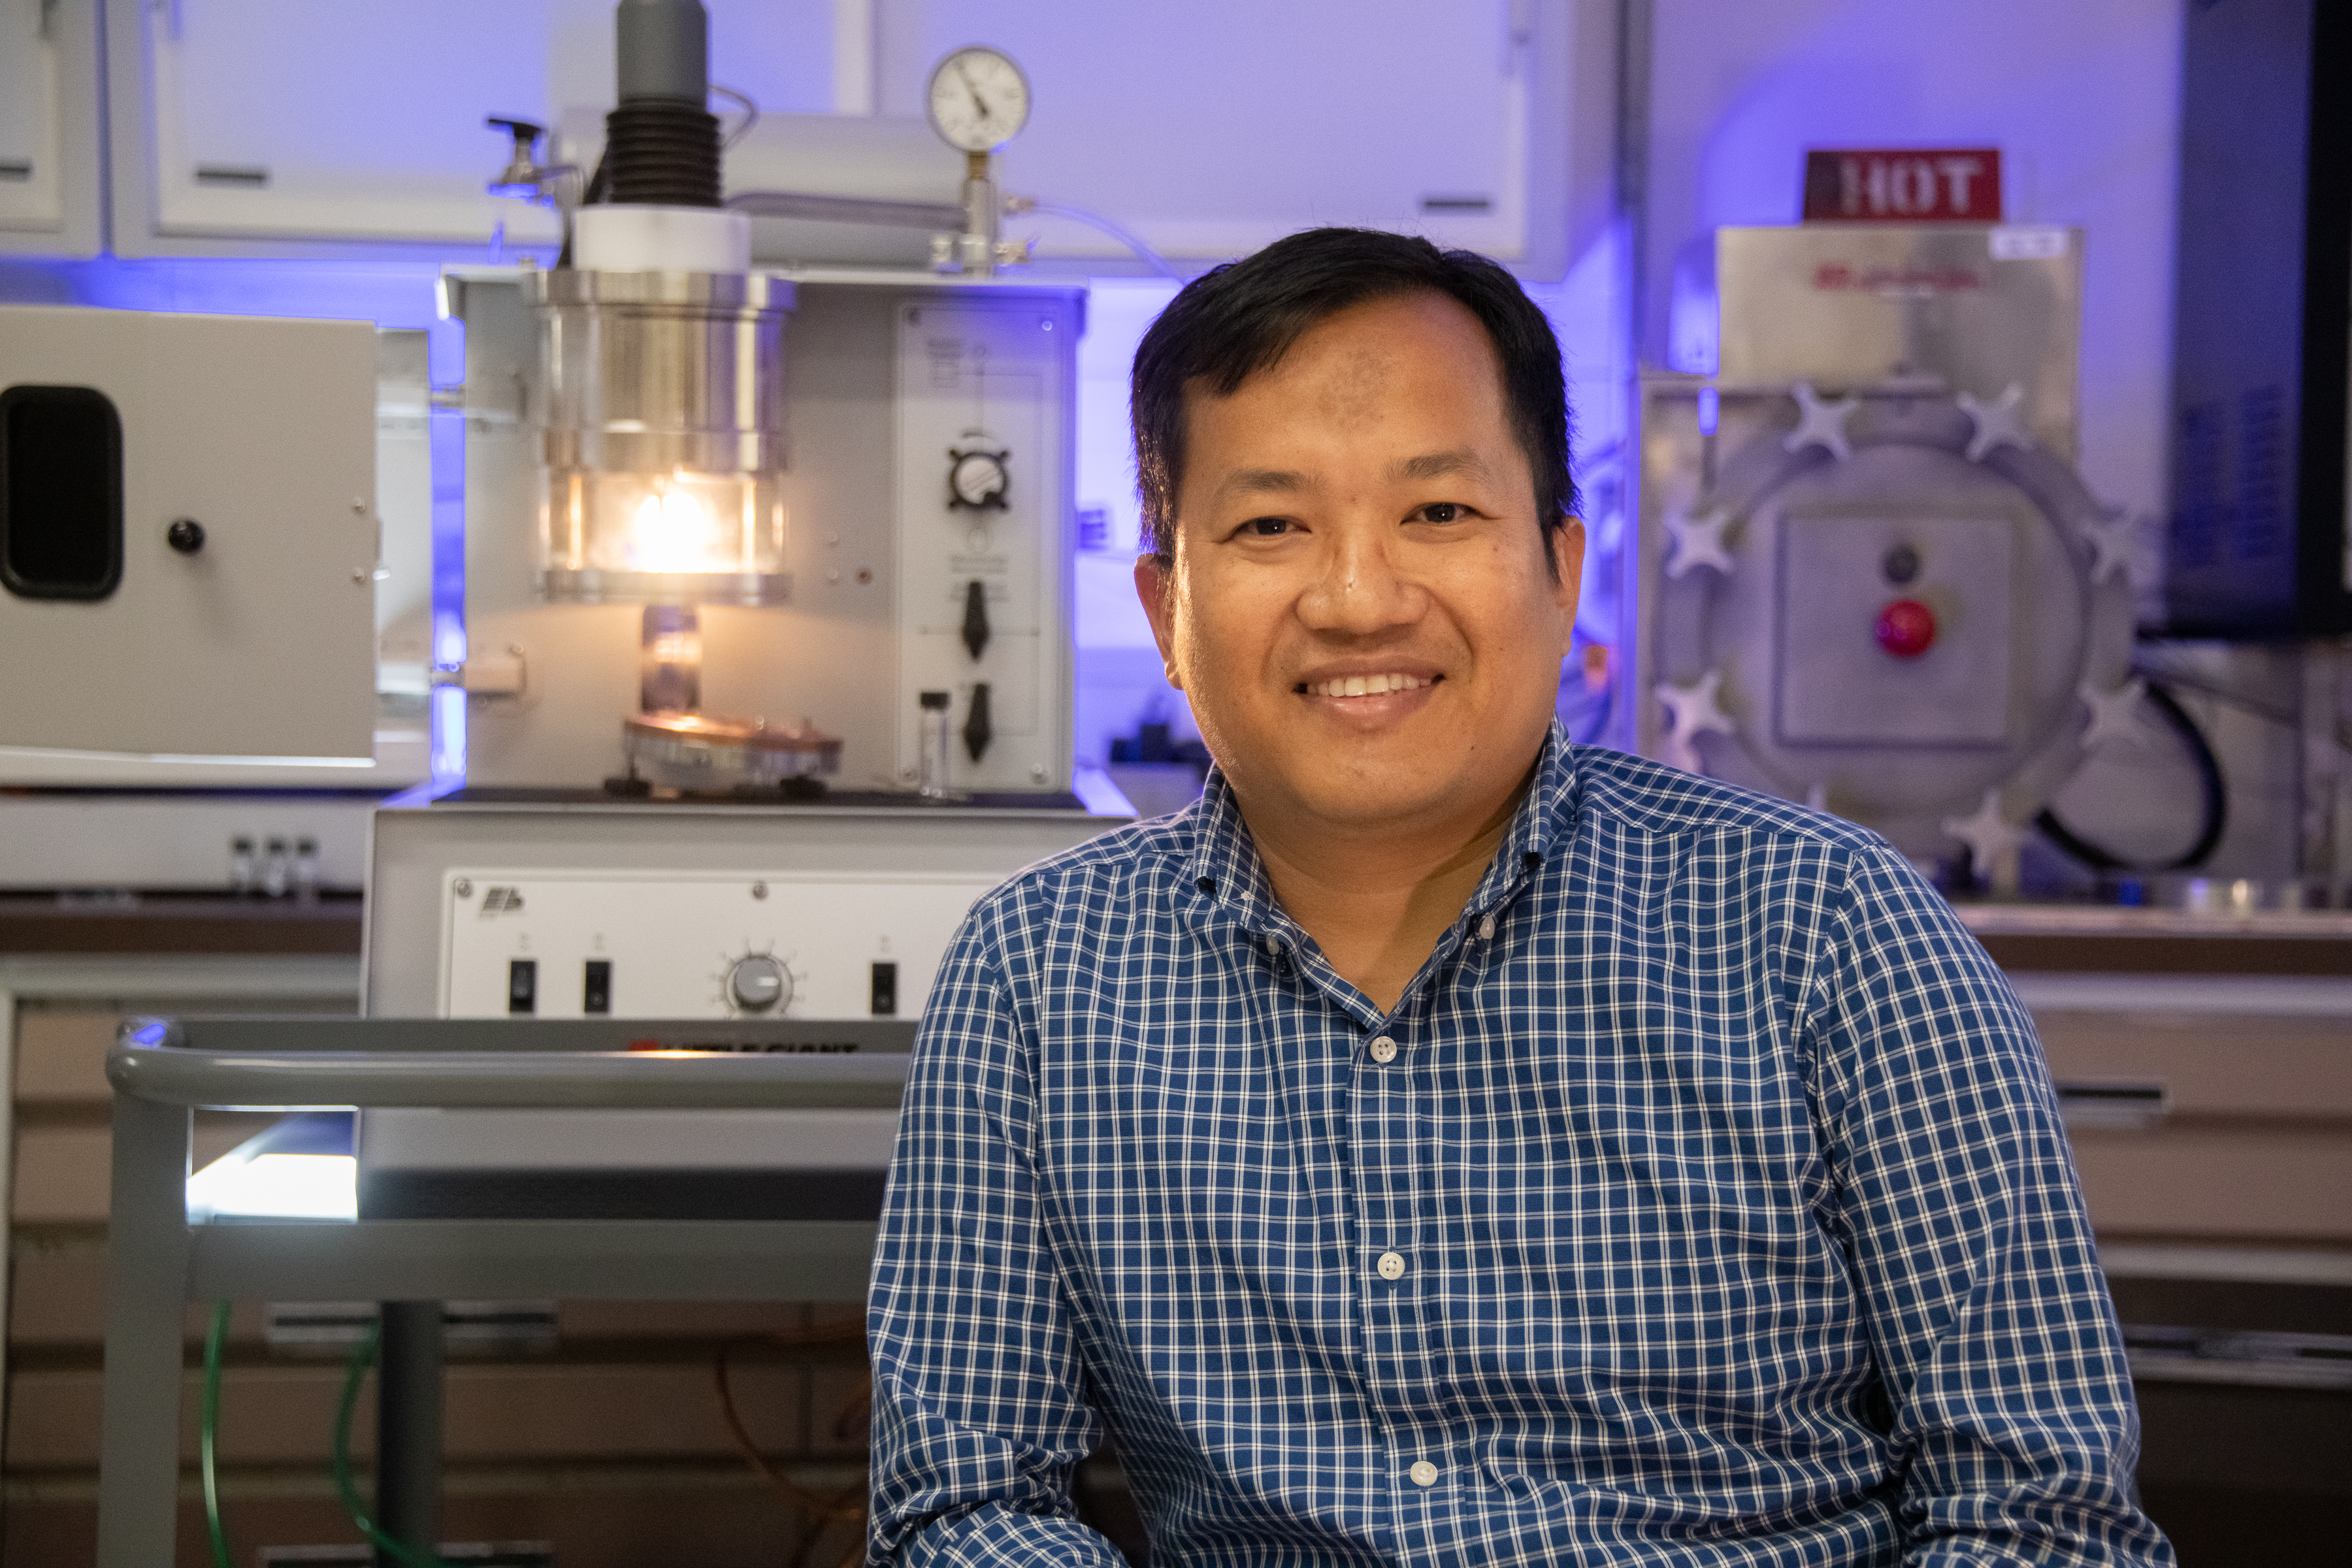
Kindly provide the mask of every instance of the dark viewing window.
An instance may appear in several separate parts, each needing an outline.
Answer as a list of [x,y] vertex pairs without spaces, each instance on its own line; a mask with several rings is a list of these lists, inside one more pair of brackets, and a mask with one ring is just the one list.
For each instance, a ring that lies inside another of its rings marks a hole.
[[20,598],[94,601],[111,595],[121,583],[123,557],[121,429],[115,407],[102,393],[89,387],[16,385],[0,392],[0,584]]

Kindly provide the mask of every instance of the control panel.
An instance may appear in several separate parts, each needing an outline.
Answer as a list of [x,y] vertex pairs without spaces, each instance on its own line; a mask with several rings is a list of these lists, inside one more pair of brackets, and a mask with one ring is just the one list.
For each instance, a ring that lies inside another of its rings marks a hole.
[[923,693],[948,694],[950,736],[947,785],[955,791],[1066,788],[1070,761],[1066,658],[1070,454],[1051,416],[1064,402],[1076,312],[1057,302],[942,304],[908,301],[898,312],[898,764],[901,783],[919,778]]
[[803,872],[702,873],[519,870],[487,868],[456,868],[446,872],[439,1012],[449,1017],[850,1018],[916,1016],[957,929],[973,903],[1003,879],[997,874]]

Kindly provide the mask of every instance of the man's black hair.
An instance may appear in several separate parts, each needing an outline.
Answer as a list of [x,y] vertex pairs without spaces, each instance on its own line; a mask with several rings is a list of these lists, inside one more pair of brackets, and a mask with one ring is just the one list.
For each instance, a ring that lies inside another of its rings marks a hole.
[[1305,331],[1332,314],[1363,302],[1427,290],[1455,300],[1479,320],[1497,353],[1513,432],[1530,466],[1548,564],[1549,535],[1575,513],[1577,499],[1570,473],[1570,420],[1559,344],[1546,317],[1503,267],[1469,250],[1442,250],[1425,238],[1358,228],[1325,227],[1292,234],[1242,260],[1212,269],[1186,286],[1148,331],[1133,360],[1131,416],[1146,534],[1152,553],[1164,563],[1173,560],[1177,495],[1185,457],[1184,394],[1195,381],[1214,395],[1232,395],[1251,374],[1273,366]]

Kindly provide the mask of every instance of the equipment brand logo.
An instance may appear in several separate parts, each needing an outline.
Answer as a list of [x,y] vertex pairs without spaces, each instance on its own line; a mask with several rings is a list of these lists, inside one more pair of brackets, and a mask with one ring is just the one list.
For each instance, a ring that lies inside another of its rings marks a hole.
[[1959,266],[1889,267],[1832,262],[1822,264],[1814,273],[1813,287],[1818,290],[1856,290],[1899,298],[1916,298],[1937,293],[1963,292],[1986,289],[1989,280],[1974,269]]
[[520,912],[524,906],[524,900],[519,889],[504,886],[493,886],[485,890],[479,910],[480,917],[487,918],[495,914]]

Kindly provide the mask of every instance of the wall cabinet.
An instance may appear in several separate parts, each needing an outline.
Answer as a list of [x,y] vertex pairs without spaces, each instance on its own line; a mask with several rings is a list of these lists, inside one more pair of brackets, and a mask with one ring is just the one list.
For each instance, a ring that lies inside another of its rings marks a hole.
[[[1275,7],[1242,0],[1119,0],[1077,13],[1054,0],[710,0],[713,79],[752,96],[767,112],[871,111],[919,120],[929,71],[952,47],[982,40],[1013,53],[1031,77],[1036,113],[1002,161],[1006,189],[1113,218],[1171,258],[1223,259],[1311,223],[1406,227],[1499,257],[1534,276],[1558,276],[1568,258],[1569,205],[1608,121],[1580,109],[1604,39],[1589,24],[1600,0],[1467,0],[1437,8],[1405,0],[1312,0]],[[398,5],[319,5],[315,0],[0,0],[0,248],[58,256],[444,255],[553,244],[554,216],[484,192],[504,146],[482,123],[493,112],[552,123],[610,107],[612,0],[404,0]],[[1049,254],[1077,265],[1126,255],[1117,240],[1065,220],[1037,217]]]
[[0,0],[0,252],[80,258],[96,255],[101,247],[98,0]]
[[323,5],[294,0],[107,0],[107,41],[114,249],[121,255],[292,254],[319,244],[393,247],[549,244],[559,232],[551,213],[488,195],[483,186],[503,162],[503,142],[482,123],[492,113],[543,120],[550,5],[543,0],[406,0],[396,5]]
[[[1029,126],[1002,155],[1006,189],[1108,216],[1171,257],[1226,259],[1310,224],[1352,224],[1419,231],[1442,244],[1476,248],[1538,276],[1557,277],[1565,264],[1569,82],[1575,0],[1465,0],[1435,6],[1407,0],[1329,0],[1271,5],[1254,0],[1103,4],[1077,15],[1058,0],[950,0],[901,6],[886,3],[879,8],[879,106],[887,113],[917,115],[931,66],[957,46],[981,40],[1003,48],[1024,67],[1035,108]],[[1055,254],[1124,256],[1115,240],[1056,224],[1050,234]]]

